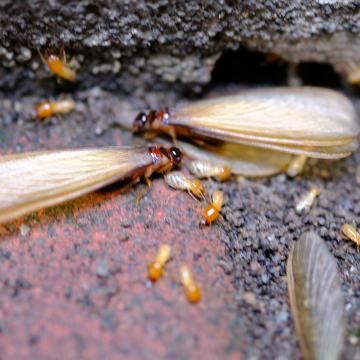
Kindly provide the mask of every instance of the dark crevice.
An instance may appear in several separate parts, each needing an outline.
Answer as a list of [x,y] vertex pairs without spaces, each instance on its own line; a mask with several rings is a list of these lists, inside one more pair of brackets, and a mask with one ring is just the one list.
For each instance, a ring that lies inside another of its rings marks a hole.
[[[287,86],[288,64],[283,60],[275,55],[249,51],[244,48],[242,48],[237,51],[228,50],[224,52],[219,60],[218,60],[212,73],[212,80],[210,86],[234,84],[270,86]],[[317,86],[333,88],[341,88],[341,77],[333,70],[332,66],[328,64],[312,63],[300,63],[297,69],[297,74],[302,81],[303,85],[312,86]]]

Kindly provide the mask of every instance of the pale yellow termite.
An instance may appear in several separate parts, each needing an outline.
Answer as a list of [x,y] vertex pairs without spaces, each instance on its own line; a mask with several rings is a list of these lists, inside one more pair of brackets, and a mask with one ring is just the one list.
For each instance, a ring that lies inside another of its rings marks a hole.
[[302,214],[309,211],[316,197],[320,195],[320,190],[318,187],[314,186],[312,187],[311,187],[308,193],[302,197],[300,199],[296,205],[295,209],[297,214],[301,215]]
[[46,63],[49,67],[51,71],[52,71],[59,76],[67,80],[71,81],[75,80],[76,75],[74,71],[70,68],[66,61],[66,58],[65,51],[62,50],[64,56],[62,61],[59,56],[54,54],[52,51],[48,50],[45,51],[45,56],[41,54],[40,50],[38,49],[39,54],[43,62]]
[[225,165],[212,165],[210,162],[206,161],[196,160],[198,161],[191,161],[189,168],[190,172],[196,176],[201,178],[208,177],[218,177],[220,181],[223,181],[229,178],[231,174],[231,171],[229,167]]
[[182,172],[178,171],[174,171],[164,176],[165,182],[170,186],[178,190],[187,190],[190,195],[196,200],[195,196],[196,197],[204,199],[205,197],[205,189],[203,185],[199,180],[195,179],[189,180]]
[[180,267],[180,275],[181,283],[183,284],[187,297],[189,301],[195,303],[199,301],[201,297],[201,293],[200,289],[196,283],[194,282],[192,274],[189,268],[189,267],[185,266],[185,265]]
[[148,274],[151,281],[155,281],[160,277],[162,276],[164,266],[166,262],[170,259],[171,255],[171,247],[168,245],[161,245],[159,249],[158,253],[154,262],[151,263],[148,268]]
[[39,119],[45,118],[50,116],[54,114],[54,113],[58,114],[65,115],[74,110],[76,106],[76,102],[74,100],[70,99],[63,99],[65,100],[60,100],[52,102],[44,102],[38,105],[36,109],[36,114]]
[[149,131],[155,133],[166,132],[176,142],[179,135],[204,142],[218,140],[237,143],[295,154],[318,158],[328,158],[333,159],[347,156],[356,150],[359,131],[356,112],[353,105],[346,97],[339,93],[329,89],[310,87],[287,87],[250,90],[231,95],[200,101],[178,109],[151,111],[147,114],[142,113],[137,116],[133,125],[133,130],[137,132]]
[[298,156],[294,156],[294,157],[288,166],[286,172],[290,177],[294,177],[297,175],[302,173],[304,167],[307,160],[308,156],[304,155],[300,155]]
[[351,240],[355,243],[357,244],[357,251],[360,255],[360,235],[356,230],[355,228],[348,224],[345,224],[342,226],[342,230],[345,235]]
[[220,190],[216,190],[213,195],[212,199],[212,203],[203,211],[202,217],[200,221],[199,226],[201,228],[205,227],[206,225],[210,225],[216,220],[220,213],[221,208],[223,204],[223,195],[221,191]]

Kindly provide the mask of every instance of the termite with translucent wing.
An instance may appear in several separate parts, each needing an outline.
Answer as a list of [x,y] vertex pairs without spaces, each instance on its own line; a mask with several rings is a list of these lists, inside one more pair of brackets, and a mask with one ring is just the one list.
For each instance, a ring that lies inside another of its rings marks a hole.
[[142,175],[150,186],[149,177],[155,172],[169,172],[174,165],[180,165],[182,161],[182,152],[174,147],[169,150],[162,147],[106,147],[102,148],[89,148],[34,152],[1,156],[0,158],[0,222],[8,221],[13,218],[43,207],[51,206],[80,196],[120,180],[132,179],[122,190],[126,190],[139,181]]
[[312,232],[307,232],[302,235],[289,255],[287,263],[287,276],[289,297],[296,330],[298,336],[301,349],[306,360],[336,360],[340,358],[344,342],[345,328],[344,305],[341,283],[336,262],[322,239]]
[[178,135],[182,135],[197,141],[207,142],[222,141],[242,144],[265,149],[318,158],[331,159],[346,157],[356,150],[359,128],[355,109],[350,101],[340,93],[327,89],[311,87],[290,87],[286,88],[272,88],[252,90],[212,99],[200,101],[178,109],[169,110],[150,111],[147,115],[143,113],[139,114],[133,123],[133,130],[137,132],[149,131],[155,134],[163,132],[169,134],[176,144]]

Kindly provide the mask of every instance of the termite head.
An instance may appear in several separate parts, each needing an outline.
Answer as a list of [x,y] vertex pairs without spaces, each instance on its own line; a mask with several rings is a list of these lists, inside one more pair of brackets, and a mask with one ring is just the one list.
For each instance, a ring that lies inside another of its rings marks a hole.
[[195,179],[190,181],[191,185],[191,190],[195,196],[199,197],[200,198],[205,198],[205,189],[202,183],[198,180]]
[[170,150],[167,149],[163,147],[160,147],[160,152],[168,158],[172,164],[179,166],[182,164],[183,154],[179,149],[175,147],[171,147]]
[[49,50],[46,50],[45,53],[46,58],[45,58],[48,65],[51,70],[56,74],[60,72],[62,68],[62,62],[59,56],[55,55],[53,51]]
[[156,130],[156,124],[159,123],[163,123],[167,124],[167,122],[169,115],[167,110],[163,110],[152,110],[146,115],[145,113],[141,113],[135,118],[133,126],[133,130],[136,132],[139,132],[148,130],[152,129]]
[[135,119],[134,121],[133,128],[134,131],[137,132],[144,130],[147,123],[147,117],[145,113],[140,113]]
[[320,189],[318,187],[314,186],[310,188],[310,193],[312,193],[317,196],[321,195],[320,194]]
[[53,111],[51,104],[48,102],[43,102],[36,107],[36,116],[39,118],[44,118],[52,115]]

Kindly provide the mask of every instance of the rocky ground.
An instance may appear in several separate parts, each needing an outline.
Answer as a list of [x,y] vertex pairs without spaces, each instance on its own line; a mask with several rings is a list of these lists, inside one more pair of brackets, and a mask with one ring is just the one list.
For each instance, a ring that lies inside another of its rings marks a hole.
[[[359,221],[360,207],[360,158],[357,152],[348,158],[336,161],[310,160],[301,176],[292,179],[283,174],[263,179],[232,178],[224,183],[204,181],[208,190],[221,189],[228,200],[222,210],[224,221],[200,231],[198,224],[204,205],[196,202],[187,194],[168,188],[160,175],[154,177],[153,186],[136,206],[135,199],[145,184],[137,185],[124,194],[119,194],[120,184],[116,184],[78,199],[32,213],[0,226],[0,348],[3,359],[86,359],[167,359],[301,359],[297,342],[286,287],[286,260],[290,248],[304,231],[311,229],[321,236],[336,259],[342,280],[348,324],[344,359],[360,359],[359,343],[360,303],[358,255],[354,247],[342,248],[341,227],[345,222]],[[56,77],[46,79],[36,92],[30,92],[31,87],[4,90],[0,95],[0,117],[1,121],[0,152],[4,154],[43,149],[56,149],[72,147],[139,144],[145,142],[117,125],[120,120],[133,118],[139,110],[173,105],[180,101],[232,91],[244,87],[287,84],[287,65],[280,62],[268,63],[263,55],[241,51],[235,54],[225,53],[213,73],[213,79],[201,94],[172,90],[138,88],[134,96],[104,87],[73,87],[64,81],[57,85]],[[76,99],[76,110],[62,119],[55,117],[46,125],[35,125],[31,119],[35,105],[51,96],[57,99],[61,94]],[[307,84],[339,88],[341,81],[328,65],[305,64],[299,68],[300,78]],[[168,264],[164,277],[152,285],[147,279],[147,266],[155,257],[157,247],[164,242],[172,245],[174,256]],[[202,290],[202,299],[196,306],[188,303],[178,277],[178,268],[183,262],[190,266]],[[310,213],[302,217],[295,214],[294,204],[313,184],[322,190]],[[348,93],[359,109],[360,102],[355,92]],[[106,83],[111,85],[111,76]]]

